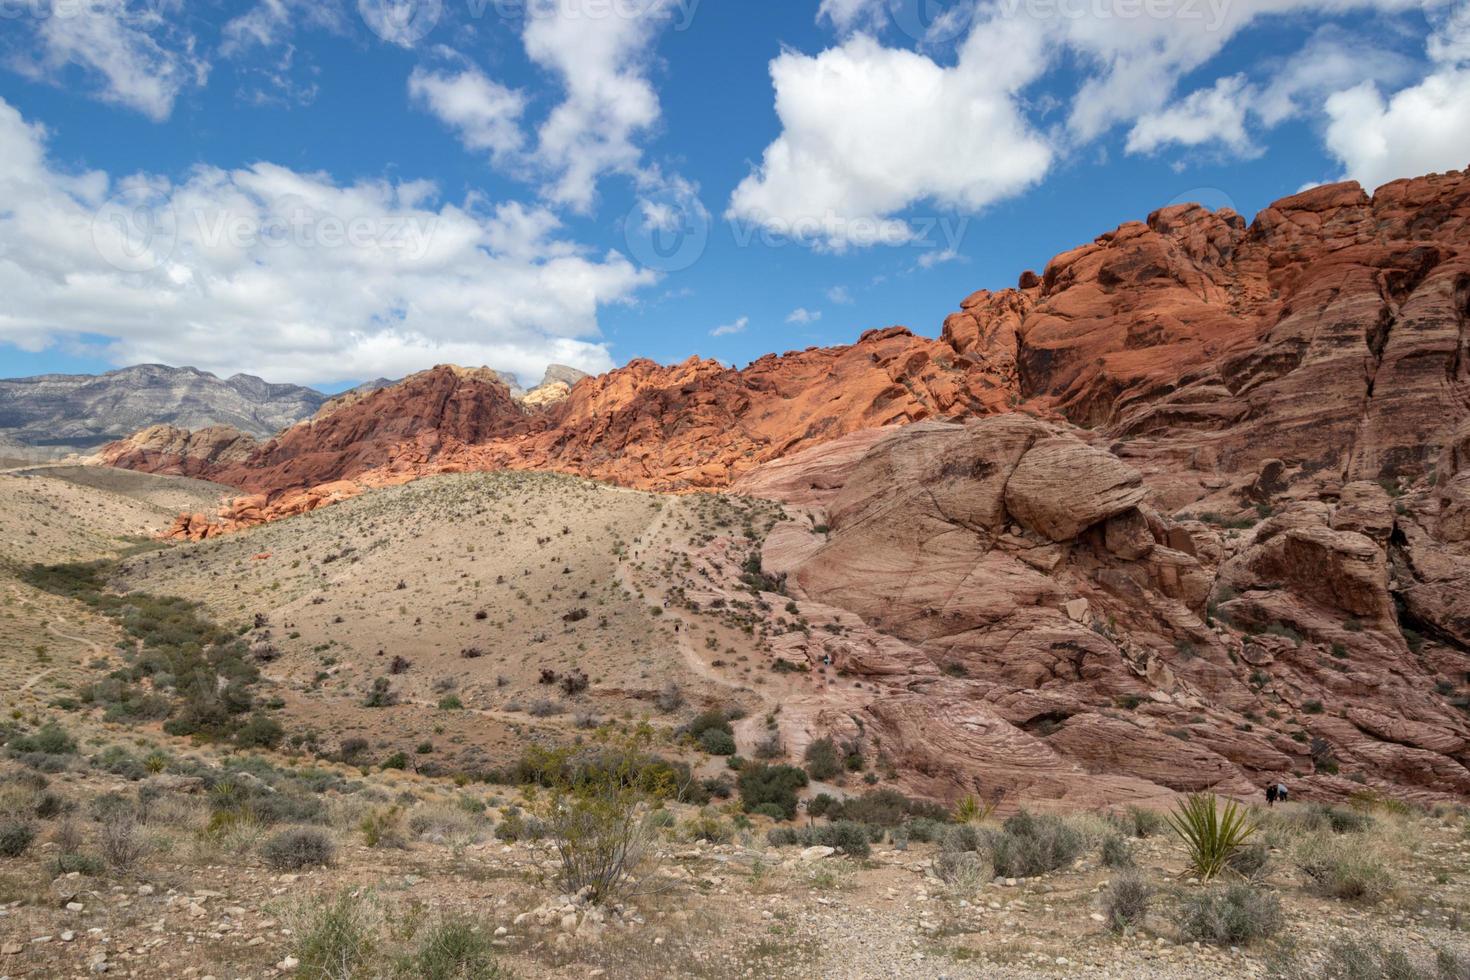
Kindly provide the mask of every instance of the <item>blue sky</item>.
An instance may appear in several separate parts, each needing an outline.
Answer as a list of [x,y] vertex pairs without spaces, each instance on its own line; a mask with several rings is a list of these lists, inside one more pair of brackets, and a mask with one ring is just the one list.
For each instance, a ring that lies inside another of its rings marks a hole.
[[1246,214],[1310,184],[1352,176],[1367,184],[1470,164],[1470,18],[1464,4],[1334,0],[780,0],[0,0],[0,375],[103,370],[147,359],[333,388],[447,362],[488,363],[533,380],[549,360],[598,371],[641,356],[669,362],[697,354],[740,365],[766,352],[852,341],[862,330],[899,323],[931,336],[970,291],[1013,285],[1020,271],[1162,205],[1190,199]]

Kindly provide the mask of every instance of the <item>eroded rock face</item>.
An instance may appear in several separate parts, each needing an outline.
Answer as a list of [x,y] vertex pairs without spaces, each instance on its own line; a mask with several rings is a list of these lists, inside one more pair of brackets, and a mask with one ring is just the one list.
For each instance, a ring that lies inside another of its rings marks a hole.
[[[884,436],[843,474],[814,449],[783,462],[780,486],[801,487],[794,473],[808,457],[826,482],[845,481],[825,509],[831,536],[819,539],[803,523],[778,527],[766,545],[768,571],[777,566],[802,602],[856,613],[865,627],[902,642],[894,656],[840,660],[841,668],[873,685],[865,702],[813,711],[813,717],[854,717],[892,753],[911,790],[945,798],[976,792],[1071,805],[1157,799],[1174,791],[1208,790],[1246,797],[1268,779],[1285,779],[1303,795],[1340,799],[1367,787],[1423,799],[1455,797],[1470,788],[1467,717],[1436,689],[1438,664],[1463,663],[1452,650],[1427,639],[1411,644],[1400,629],[1395,594],[1444,635],[1464,628],[1451,595],[1467,577],[1443,545],[1419,540],[1424,531],[1390,508],[1388,533],[1380,534],[1386,492],[1360,488],[1337,499],[1292,504],[1247,532],[1174,521],[1134,495],[1122,510],[1082,507],[1096,498],[1095,484],[1068,480],[1077,459],[1086,434],[1018,414],[954,424],[922,423]],[[1074,481],[1078,511],[1096,519],[1066,537],[1028,530],[1011,509],[1016,476],[1022,472],[1063,499]],[[1433,559],[1412,572],[1395,572],[1388,548],[1407,535],[1399,551]],[[1091,455],[1086,455],[1099,473],[1124,473],[1126,466]],[[785,656],[818,653],[794,640]]]

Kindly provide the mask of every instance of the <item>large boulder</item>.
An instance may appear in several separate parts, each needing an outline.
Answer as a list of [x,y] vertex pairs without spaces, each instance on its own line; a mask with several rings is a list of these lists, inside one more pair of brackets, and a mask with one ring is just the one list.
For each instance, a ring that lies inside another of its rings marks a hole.
[[1005,487],[1005,504],[1008,511],[1026,527],[1055,541],[1071,540],[1088,527],[1136,507],[1147,495],[1140,473],[1108,452],[1085,445],[1072,437],[1056,437],[1038,442],[1023,456]]

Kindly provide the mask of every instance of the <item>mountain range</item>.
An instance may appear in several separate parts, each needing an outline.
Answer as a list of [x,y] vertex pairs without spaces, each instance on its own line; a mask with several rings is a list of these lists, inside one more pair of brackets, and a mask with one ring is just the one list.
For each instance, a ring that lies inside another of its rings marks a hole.
[[[724,490],[780,501],[794,517],[764,537],[756,592],[776,590],[842,625],[824,633],[770,623],[778,661],[863,679],[854,688],[817,694],[782,716],[789,742],[861,732],[883,743],[912,791],[945,799],[982,789],[1082,803],[1147,799],[1164,789],[1248,793],[1261,778],[1292,776],[1320,796],[1346,798],[1363,789],[1347,772],[1407,795],[1470,794],[1470,442],[1470,174],[1452,173],[1390,183],[1370,195],[1353,182],[1322,186],[1276,202],[1253,218],[1181,204],[1123,225],[1020,275],[1015,288],[971,294],[932,340],[900,327],[869,331],[851,346],[770,355],[739,371],[701,358],[666,367],[642,359],[529,404],[492,373],[442,366],[349,400],[263,442],[230,430],[149,429],[102,451],[112,466],[209,478],[242,491],[216,514],[182,514],[170,536],[211,539],[425,476],[497,469],[553,470],[654,491]],[[760,608],[781,609],[782,595],[768,594]]]
[[[145,428],[162,425],[188,430],[226,428],[245,436],[264,439],[318,413],[324,406],[341,404],[398,382],[380,377],[334,397],[303,386],[269,383],[253,375],[237,374],[225,379],[194,368],[144,364],[96,375],[48,375],[0,380],[0,446],[5,455],[58,456],[73,452],[86,452]],[[583,375],[575,369],[552,365],[538,390],[577,379]],[[530,397],[513,374],[494,372],[516,399]]]

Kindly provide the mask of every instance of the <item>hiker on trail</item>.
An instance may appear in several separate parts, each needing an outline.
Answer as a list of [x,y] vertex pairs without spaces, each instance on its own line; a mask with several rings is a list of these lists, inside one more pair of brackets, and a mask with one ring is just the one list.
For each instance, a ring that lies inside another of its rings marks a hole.
[[1277,793],[1277,801],[1283,803],[1288,802],[1289,792],[1287,787],[1283,783],[1278,783],[1276,787]]
[[1265,790],[1268,807],[1273,807],[1278,797],[1278,785],[1272,782]]

